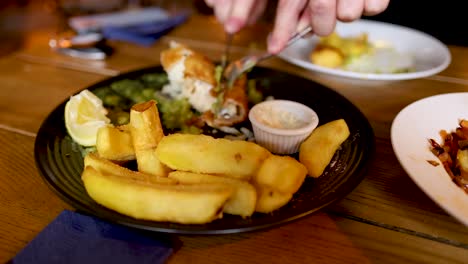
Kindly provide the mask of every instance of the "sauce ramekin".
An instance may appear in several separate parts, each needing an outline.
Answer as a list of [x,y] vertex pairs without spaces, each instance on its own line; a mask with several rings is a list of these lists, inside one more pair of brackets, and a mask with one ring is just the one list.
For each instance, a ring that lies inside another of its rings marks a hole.
[[300,145],[318,125],[319,121],[317,113],[309,107],[303,104],[294,101],[284,100],[269,100],[257,104],[250,109],[249,114],[249,119],[252,125],[253,130],[256,143],[266,148],[276,154],[292,154],[298,152]]

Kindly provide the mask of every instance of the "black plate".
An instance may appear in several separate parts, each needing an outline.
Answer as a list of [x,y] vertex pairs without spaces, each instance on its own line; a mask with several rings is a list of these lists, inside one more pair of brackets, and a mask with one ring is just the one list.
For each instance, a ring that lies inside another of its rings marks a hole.
[[[67,134],[64,122],[64,109],[66,101],[62,103],[46,118],[38,132],[35,144],[35,155],[36,165],[45,182],[65,201],[78,210],[110,221],[137,228],[161,232],[185,234],[219,234],[245,232],[280,225],[301,218],[314,212],[347,195],[363,180],[367,166],[374,150],[374,136],[373,131],[367,119],[354,105],[341,95],[330,89],[309,80],[285,73],[270,69],[256,67],[250,74],[252,78],[266,78],[270,83],[271,94],[277,99],[285,99],[297,101],[306,104],[317,112],[321,124],[337,119],[342,118],[347,122],[351,133],[350,137],[345,141],[322,176],[316,179],[308,177],[289,203],[271,214],[264,214],[256,213],[251,217],[246,219],[236,216],[225,214],[223,218],[204,225],[187,225],[164,222],[144,221],[131,218],[100,206],[88,196],[80,178],[83,167],[83,159],[72,140]],[[162,68],[157,66],[123,74],[103,81],[88,87],[89,90],[108,85],[117,80],[128,78],[136,78],[146,73],[157,72],[162,72]]]

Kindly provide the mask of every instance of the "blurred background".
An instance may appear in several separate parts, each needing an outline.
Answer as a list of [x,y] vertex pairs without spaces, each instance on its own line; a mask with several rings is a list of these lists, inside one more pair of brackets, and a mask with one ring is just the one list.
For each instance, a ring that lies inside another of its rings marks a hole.
[[[2,38],[0,45],[0,56],[8,53],[21,46],[24,33],[55,28],[59,31],[66,26],[66,22],[69,16],[100,13],[142,6],[159,6],[169,10],[176,11],[182,9],[190,9],[194,12],[204,15],[212,15],[211,9],[205,5],[203,0],[93,0],[0,0],[0,31]],[[390,4],[386,11],[374,17],[365,17],[369,19],[381,21],[402,25],[420,30],[429,34],[448,44],[468,46],[468,37],[465,1],[453,0],[438,1],[434,0],[418,1],[396,0],[390,0]],[[275,14],[277,0],[270,0],[269,5],[260,23],[273,21]]]

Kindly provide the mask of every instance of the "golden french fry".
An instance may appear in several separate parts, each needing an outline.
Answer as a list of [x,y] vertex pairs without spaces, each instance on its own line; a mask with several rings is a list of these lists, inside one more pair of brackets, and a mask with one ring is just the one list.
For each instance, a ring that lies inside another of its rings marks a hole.
[[163,164],[159,160],[156,155],[155,150],[161,140],[164,136],[163,131],[155,101],[152,100],[147,102],[137,104],[132,107],[130,113],[130,121],[129,125],[139,171],[160,176],[166,176],[170,170]]
[[295,193],[301,186],[307,174],[307,170],[306,167],[295,159],[289,156],[284,156],[272,155],[265,160],[256,174],[253,179],[254,183],[257,185],[267,186],[282,193]]
[[182,184],[216,183],[224,183],[234,188],[233,194],[226,203],[224,207],[224,212],[229,214],[238,215],[245,217],[251,216],[255,210],[257,196],[255,188],[248,182],[232,178],[221,176],[179,171],[172,171],[167,178],[176,180]]
[[123,128],[119,127],[108,126],[104,126],[99,129],[97,133],[96,147],[97,151],[101,157],[107,159],[117,161],[127,161],[135,159],[135,152],[133,146],[132,139],[131,135],[129,131]]
[[93,153],[90,153],[85,156],[84,161],[84,166],[90,166],[101,172],[120,176],[133,179],[133,180],[137,180],[148,183],[173,184],[178,184],[177,180],[166,178],[168,177],[161,177],[153,175],[140,172],[133,171],[124,167],[120,166]]
[[167,177],[168,173],[172,170],[166,166],[162,163],[160,161],[157,157],[156,153],[156,149],[144,149],[146,150],[141,150],[137,152],[137,159],[138,169],[139,171],[154,175],[161,177]]
[[245,180],[249,180],[257,171],[262,163],[271,153],[263,147],[251,142],[230,140],[221,138],[217,139],[206,135],[174,134],[165,137],[160,141],[156,151],[158,156],[159,160],[172,169],[199,173],[203,173],[221,175]]
[[305,141],[301,144],[299,152],[299,161],[306,166],[309,175],[316,178],[320,176],[328,165],[333,157],[334,154],[345,140],[349,137],[350,133],[349,129],[344,119],[338,119],[317,127]]
[[345,62],[345,57],[337,48],[321,45],[319,44],[311,53],[309,56],[311,61],[315,64],[319,65],[324,67],[335,68],[342,66]]
[[288,203],[292,199],[293,193],[283,193],[273,189],[266,186],[255,186],[257,191],[257,200],[256,207],[255,211],[262,213],[269,213],[280,208]]
[[223,206],[232,194],[232,190],[228,185],[219,183],[213,184],[181,185],[174,185],[147,183],[143,183],[134,179],[117,176],[99,171],[90,166],[86,166],[82,174],[82,178],[86,191],[92,199],[103,206],[128,216],[139,219],[158,221],[167,221],[185,224],[202,224],[207,223],[222,217]]

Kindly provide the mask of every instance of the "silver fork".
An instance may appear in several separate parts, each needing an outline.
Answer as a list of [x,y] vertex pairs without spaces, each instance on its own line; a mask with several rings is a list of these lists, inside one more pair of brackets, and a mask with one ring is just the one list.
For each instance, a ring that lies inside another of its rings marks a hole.
[[[232,62],[227,65],[223,75],[229,87],[231,87],[235,80],[241,75],[252,68],[261,61],[265,60],[273,56],[274,54],[267,52],[255,55],[248,55],[242,58]],[[286,45],[286,47],[291,45],[312,31],[312,28],[309,26],[297,33],[291,37]]]
[[221,79],[223,79],[224,73],[227,66],[228,60],[229,62],[230,47],[231,47],[234,35],[235,34],[230,33],[226,33],[226,38],[225,49],[223,54],[221,57],[221,75],[220,73]]

